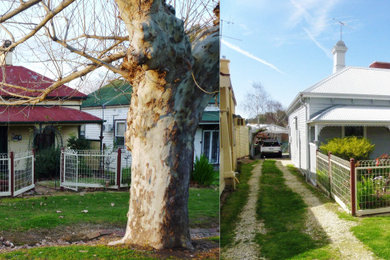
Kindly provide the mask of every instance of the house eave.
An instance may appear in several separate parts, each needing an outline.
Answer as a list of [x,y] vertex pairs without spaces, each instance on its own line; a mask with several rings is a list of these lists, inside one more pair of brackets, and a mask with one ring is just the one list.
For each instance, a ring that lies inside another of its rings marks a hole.
[[336,98],[355,99],[382,100],[390,100],[390,96],[388,95],[376,95],[356,94],[351,94],[331,93],[321,93],[305,92],[301,92],[302,97],[306,97],[325,98]]
[[25,125],[44,124],[81,124],[101,124],[105,122],[107,120],[97,120],[95,121],[26,121],[6,122],[0,122],[0,125]]

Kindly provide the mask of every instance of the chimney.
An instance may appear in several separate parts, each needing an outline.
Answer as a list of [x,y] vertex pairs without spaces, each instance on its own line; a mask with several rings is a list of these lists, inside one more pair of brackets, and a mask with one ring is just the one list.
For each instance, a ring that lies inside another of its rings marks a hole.
[[[0,53],[0,65],[12,65],[12,54],[13,48],[8,51],[9,52],[4,52]],[[0,47],[5,48],[7,48],[13,43],[9,40],[4,40],[2,46]]]
[[337,72],[344,68],[345,66],[345,54],[348,48],[346,47],[345,43],[341,40],[339,40],[333,48],[332,50],[333,58],[333,73]]
[[224,55],[221,60],[220,58],[220,74],[223,75],[230,75],[229,68],[229,66],[230,60],[226,59],[226,58]]
[[382,62],[376,61],[372,63],[369,66],[369,68],[377,68],[386,69],[390,69],[390,63],[386,62]]

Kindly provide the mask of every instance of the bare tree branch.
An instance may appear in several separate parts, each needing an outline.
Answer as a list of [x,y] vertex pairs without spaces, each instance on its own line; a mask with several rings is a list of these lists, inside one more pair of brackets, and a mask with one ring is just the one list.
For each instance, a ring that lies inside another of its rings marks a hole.
[[0,23],[2,23],[13,17],[18,14],[26,10],[42,1],[43,0],[31,0],[27,2],[25,2],[21,1],[21,3],[19,7],[11,11],[0,17]]
[[[15,97],[22,98],[19,100],[1,100],[0,105],[20,105],[29,104],[34,105],[45,100],[48,94],[49,94],[54,90],[63,85],[75,79],[85,75],[89,73],[97,68],[103,66],[99,64],[92,64],[79,71],[73,73],[66,77],[59,79],[52,84],[46,89],[42,90],[42,94],[36,97],[32,97],[23,95],[16,94],[11,92],[8,93]],[[127,55],[124,52],[111,55],[102,59],[102,62],[107,63],[115,61],[121,59]],[[19,87],[17,88],[28,92],[27,88]]]
[[51,21],[52,18],[63,10],[68,6],[76,0],[64,0],[53,10],[49,12],[43,20],[29,33],[24,37],[16,42],[11,44],[8,48],[4,48],[0,47],[0,51],[6,52],[14,48],[20,44],[24,42],[36,34],[39,30],[45,26],[47,22]]

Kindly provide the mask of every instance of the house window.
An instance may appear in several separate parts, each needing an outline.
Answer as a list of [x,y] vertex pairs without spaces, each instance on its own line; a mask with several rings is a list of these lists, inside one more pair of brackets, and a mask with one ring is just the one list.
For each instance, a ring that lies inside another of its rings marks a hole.
[[81,138],[85,138],[85,131],[86,125],[81,125],[79,129],[79,137]]
[[364,137],[364,130],[363,126],[355,126],[351,127],[347,126],[345,128],[345,137],[352,136],[360,137]]
[[215,164],[219,163],[219,131],[217,130],[206,130],[204,131],[203,132],[203,148],[202,146],[203,153],[208,159],[210,163]]
[[124,145],[124,136],[126,129],[126,122],[121,120],[122,121],[115,121],[115,146],[118,147],[123,147]]

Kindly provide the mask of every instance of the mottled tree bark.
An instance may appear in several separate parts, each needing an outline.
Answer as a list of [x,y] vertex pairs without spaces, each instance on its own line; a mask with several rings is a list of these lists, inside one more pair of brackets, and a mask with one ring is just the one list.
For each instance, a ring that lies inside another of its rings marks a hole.
[[132,182],[130,192],[130,202],[127,227],[125,237],[119,242],[157,248],[192,247],[189,230],[188,208],[189,182],[192,160],[194,135],[202,113],[211,96],[200,90],[195,84],[192,74],[201,87],[208,91],[219,90],[219,37],[218,24],[198,37],[191,43],[185,34],[182,21],[175,17],[173,9],[162,0],[149,1],[145,0],[116,0],[121,12],[121,18],[125,21],[131,42],[128,54],[122,65],[129,73],[126,79],[133,85],[133,93],[127,120],[126,145],[132,152]]

